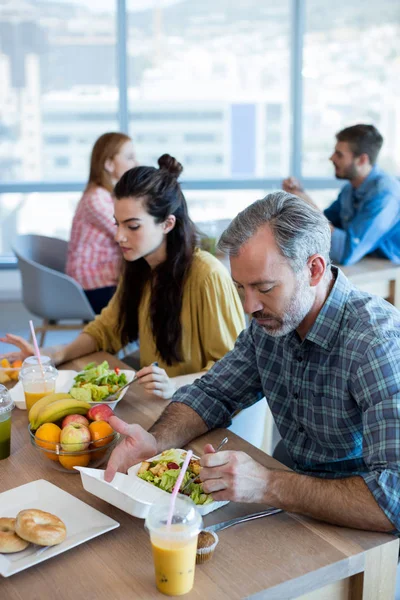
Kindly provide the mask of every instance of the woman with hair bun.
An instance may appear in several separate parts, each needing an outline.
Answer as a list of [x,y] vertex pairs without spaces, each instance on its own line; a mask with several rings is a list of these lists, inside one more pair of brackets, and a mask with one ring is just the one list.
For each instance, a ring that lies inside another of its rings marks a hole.
[[[137,373],[139,383],[149,393],[167,399],[171,398],[176,389],[176,382],[170,378],[185,375],[180,381],[180,385],[192,382],[210,369],[213,364],[233,348],[236,338],[245,325],[244,315],[240,300],[228,272],[218,259],[196,247],[197,231],[188,213],[187,205],[178,180],[183,165],[166,153],[158,159],[159,168],[140,166],[131,169],[124,174],[114,188],[114,213],[116,225],[115,239],[119,245],[125,260],[121,280],[116,293],[107,306],[95,320],[87,325],[77,339],[68,345],[42,351],[47,355],[51,355],[57,364],[100,350],[115,353],[131,341],[140,340],[140,369]],[[23,359],[33,353],[33,348],[20,337],[7,335],[3,341],[17,345],[22,351],[8,356]]]

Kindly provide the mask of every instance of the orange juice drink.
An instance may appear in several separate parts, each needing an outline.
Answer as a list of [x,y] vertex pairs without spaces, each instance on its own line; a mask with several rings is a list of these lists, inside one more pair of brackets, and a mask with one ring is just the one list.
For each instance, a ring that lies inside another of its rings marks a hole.
[[150,535],[152,547],[156,585],[159,591],[170,596],[176,596],[186,594],[193,588],[195,571],[197,540],[202,523],[202,519],[194,504],[189,498],[177,495],[171,524],[167,524],[170,506],[170,499],[152,504],[145,522],[145,527]]
[[19,376],[19,378],[23,386],[25,396],[26,408],[29,415],[29,411],[35,403],[43,397],[54,392],[58,371],[50,364],[36,364],[31,360],[29,363],[27,359],[22,366]]
[[[55,391],[55,384],[52,385],[52,387],[48,384],[44,387],[43,383],[37,382],[39,383],[32,383],[29,387],[32,391],[28,391],[26,388],[24,391],[25,398],[26,408],[28,412],[35,403],[43,397]],[[42,389],[45,387],[47,389]]]
[[[151,539],[155,572],[156,584],[159,591],[167,595],[173,596],[186,594],[193,588],[197,545],[197,536],[191,537],[187,539],[172,539],[160,537],[152,534]],[[172,528],[182,527],[179,525],[171,525]]]

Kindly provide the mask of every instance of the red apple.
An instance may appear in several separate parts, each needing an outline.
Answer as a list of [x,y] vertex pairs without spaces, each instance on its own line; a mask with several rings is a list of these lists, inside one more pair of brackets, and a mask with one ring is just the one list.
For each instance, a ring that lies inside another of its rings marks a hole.
[[72,424],[73,423],[79,423],[86,426],[90,425],[88,420],[85,416],[77,414],[72,414],[67,416],[63,419],[61,427],[62,429],[68,425]]
[[88,412],[86,416],[93,421],[104,421],[108,422],[110,417],[114,415],[114,413],[110,406],[103,404],[98,404],[91,407]]
[[71,423],[61,430],[60,441],[61,446],[64,451],[76,452],[84,450],[88,447],[91,440],[91,436],[89,428],[82,424],[78,423]]

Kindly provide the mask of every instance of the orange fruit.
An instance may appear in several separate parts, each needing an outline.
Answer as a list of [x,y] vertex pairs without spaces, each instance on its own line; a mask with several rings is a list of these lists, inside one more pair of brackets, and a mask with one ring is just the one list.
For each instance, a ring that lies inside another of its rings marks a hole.
[[111,442],[114,431],[110,425],[105,421],[94,421],[90,423],[89,428],[91,435],[92,442],[94,447],[101,447],[106,445]]
[[75,455],[72,454],[68,455],[60,455],[59,460],[60,464],[69,470],[73,470],[75,466],[80,466],[85,467],[89,464],[90,460],[90,454],[79,454]]
[[22,362],[21,360],[17,360],[13,362],[12,365],[13,368],[18,368],[22,367]]
[[[38,428],[35,434],[35,441],[38,446],[54,451],[57,449],[57,445],[60,441],[61,428],[53,423],[45,423]],[[48,453],[44,452],[45,456],[54,461],[58,462],[58,454]]]

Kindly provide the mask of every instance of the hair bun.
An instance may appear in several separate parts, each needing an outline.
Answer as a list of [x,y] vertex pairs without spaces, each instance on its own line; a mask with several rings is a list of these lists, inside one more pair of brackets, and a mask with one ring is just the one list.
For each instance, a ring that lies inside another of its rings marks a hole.
[[175,158],[168,154],[163,154],[158,160],[158,164],[160,168],[166,170],[173,176],[178,179],[183,170],[182,164],[178,162]]

